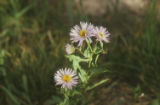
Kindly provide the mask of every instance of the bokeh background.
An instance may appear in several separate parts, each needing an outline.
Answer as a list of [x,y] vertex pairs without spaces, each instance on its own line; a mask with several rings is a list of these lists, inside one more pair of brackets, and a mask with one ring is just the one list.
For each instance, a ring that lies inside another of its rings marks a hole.
[[69,42],[69,32],[72,26],[79,23],[81,21],[91,22],[96,25],[102,25],[106,27],[111,34],[111,38],[110,43],[105,45],[106,53],[100,57],[99,66],[107,69],[110,71],[92,79],[95,80],[105,77],[111,78],[108,82],[94,90],[85,94],[88,99],[80,104],[89,105],[160,105],[160,0],[0,0],[0,105],[55,105],[63,99],[63,95],[60,94],[54,84],[53,75],[57,69],[64,67],[71,67],[70,62],[65,57],[65,44]]

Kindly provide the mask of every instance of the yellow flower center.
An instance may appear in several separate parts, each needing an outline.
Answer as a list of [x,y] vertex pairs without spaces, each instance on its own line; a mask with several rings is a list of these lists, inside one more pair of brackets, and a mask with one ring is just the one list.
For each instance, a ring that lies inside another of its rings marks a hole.
[[80,37],[85,37],[85,34],[88,33],[84,30],[81,30],[79,33]]
[[103,34],[101,33],[99,33],[100,39],[104,38],[103,37]]
[[69,75],[63,75],[62,78],[62,80],[66,82],[70,82],[71,78]]

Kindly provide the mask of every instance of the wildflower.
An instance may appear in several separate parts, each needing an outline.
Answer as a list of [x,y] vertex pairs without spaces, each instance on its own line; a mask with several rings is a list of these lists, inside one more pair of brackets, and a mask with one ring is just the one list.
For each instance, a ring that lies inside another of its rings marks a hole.
[[94,35],[93,31],[94,33],[93,29],[94,31],[94,27],[90,22],[89,24],[86,22],[80,22],[80,26],[76,25],[72,28],[70,34],[71,38],[70,38],[73,44],[74,43],[79,42],[78,45],[79,46],[81,46],[82,45],[84,40],[87,39],[91,42],[90,43],[92,42],[91,37],[91,36],[95,36]]
[[107,43],[109,42],[109,38],[110,34],[107,29],[101,26],[99,27],[95,27],[94,34],[95,32],[95,37],[96,37],[98,41],[103,41]]
[[75,49],[73,45],[67,44],[66,44],[65,48],[66,46],[66,52],[67,54],[71,54],[75,52]]
[[78,83],[78,77],[75,72],[71,69],[67,68],[63,69],[58,70],[54,76],[54,77],[56,84],[57,85],[61,85],[61,89],[62,88],[72,89],[72,87],[77,85]]

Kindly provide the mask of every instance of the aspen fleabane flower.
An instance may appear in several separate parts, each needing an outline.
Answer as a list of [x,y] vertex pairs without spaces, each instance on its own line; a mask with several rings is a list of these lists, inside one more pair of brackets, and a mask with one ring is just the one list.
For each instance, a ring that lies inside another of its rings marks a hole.
[[56,83],[56,85],[61,85],[61,88],[73,89],[71,88],[75,86],[78,84],[78,77],[75,72],[71,69],[67,68],[69,69],[66,68],[64,69],[62,69],[58,70],[54,76],[54,79]]
[[94,34],[95,32],[95,37],[96,37],[98,41],[103,41],[107,43],[109,42],[109,38],[110,34],[107,29],[101,26],[99,27],[95,27]]
[[73,45],[67,44],[66,44],[65,48],[66,46],[66,52],[67,54],[71,54],[75,52],[75,49]]
[[91,37],[94,36],[94,32],[93,34],[94,30],[93,32],[94,28],[94,27],[90,22],[89,24],[86,22],[80,22],[80,26],[76,25],[71,29],[70,36],[72,38],[70,38],[72,42],[73,43],[77,43],[78,41],[78,46],[81,46],[82,45],[84,40],[87,39],[91,42],[90,43],[92,42]]

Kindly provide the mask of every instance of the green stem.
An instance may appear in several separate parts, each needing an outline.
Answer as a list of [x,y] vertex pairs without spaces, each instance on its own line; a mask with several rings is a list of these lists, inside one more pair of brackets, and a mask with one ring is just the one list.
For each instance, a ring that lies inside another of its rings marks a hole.
[[94,53],[96,51],[97,47],[97,45],[98,41],[97,40],[94,46]]
[[68,102],[69,98],[65,96],[64,102],[63,105],[68,105]]
[[89,41],[88,40],[87,38],[86,40],[87,44],[91,52],[91,54],[89,58],[89,63],[88,67],[90,68],[91,67],[92,59],[92,58],[94,54],[94,52],[91,46]]
[[89,69],[91,67],[92,59],[92,58],[94,54],[92,51],[90,58],[89,59]]
[[91,47],[90,42],[89,43],[88,39],[86,39],[87,44],[91,51],[92,53],[93,51]]
[[[69,105],[69,98],[70,92],[67,90],[65,90],[64,94],[64,98],[65,98],[62,104],[63,105]],[[60,103],[60,105],[61,105],[61,104]]]
[[95,65],[97,65],[98,57],[99,59],[99,55],[98,53],[95,59]]
[[84,55],[82,51],[80,50],[78,50],[81,55]]

